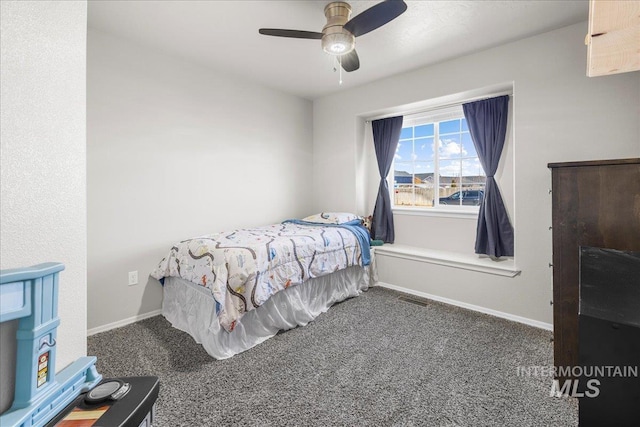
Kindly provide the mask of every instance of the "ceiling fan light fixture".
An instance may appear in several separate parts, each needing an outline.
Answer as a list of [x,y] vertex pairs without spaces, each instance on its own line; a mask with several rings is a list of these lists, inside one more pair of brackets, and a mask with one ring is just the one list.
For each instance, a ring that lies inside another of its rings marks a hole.
[[321,45],[324,51],[331,55],[338,56],[346,54],[354,50],[355,46],[355,36],[350,32],[343,28],[344,24],[348,22],[351,14],[351,7],[346,2],[332,2],[325,6],[324,12],[327,19],[327,23],[323,28],[323,35]]
[[344,55],[354,50],[355,46],[355,37],[345,30],[342,31],[324,35],[321,44],[324,51],[331,55]]

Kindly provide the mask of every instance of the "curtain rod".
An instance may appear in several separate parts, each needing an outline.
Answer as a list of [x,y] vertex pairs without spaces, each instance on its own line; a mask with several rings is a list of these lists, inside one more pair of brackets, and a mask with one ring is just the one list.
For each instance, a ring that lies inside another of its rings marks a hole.
[[365,119],[365,122],[368,123],[372,121],[396,116],[400,115],[404,116],[425,113],[449,108],[471,102],[507,95],[512,96],[513,90],[503,91],[492,94],[487,94],[451,103],[438,105],[431,108],[418,108],[400,113],[390,113]]

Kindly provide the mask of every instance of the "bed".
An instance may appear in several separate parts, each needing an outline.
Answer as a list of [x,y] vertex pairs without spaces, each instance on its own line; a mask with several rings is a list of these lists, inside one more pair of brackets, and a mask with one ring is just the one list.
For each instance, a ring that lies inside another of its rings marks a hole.
[[336,303],[359,295],[376,281],[375,262],[369,247],[370,241],[369,233],[358,216],[346,213],[322,213],[299,220],[288,220],[281,223],[262,227],[215,233],[182,241],[173,246],[151,275],[163,284],[162,314],[174,327],[190,334],[215,359],[224,359],[249,349],[276,335],[279,331],[305,325]]

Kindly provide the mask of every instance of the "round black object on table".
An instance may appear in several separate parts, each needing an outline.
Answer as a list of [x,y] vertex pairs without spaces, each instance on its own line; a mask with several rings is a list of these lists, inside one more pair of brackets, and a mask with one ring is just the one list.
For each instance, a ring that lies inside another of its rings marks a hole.
[[127,394],[131,387],[130,384],[118,379],[112,379],[103,381],[98,385],[85,394],[85,403],[92,404],[103,402],[107,400],[119,400]]

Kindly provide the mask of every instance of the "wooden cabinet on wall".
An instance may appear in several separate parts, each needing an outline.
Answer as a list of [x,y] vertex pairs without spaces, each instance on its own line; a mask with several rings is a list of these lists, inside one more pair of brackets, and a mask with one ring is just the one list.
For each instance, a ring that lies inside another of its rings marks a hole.
[[587,61],[587,76],[592,77],[640,70],[640,0],[629,1],[591,0],[589,14],[589,33],[585,40],[588,48]]
[[554,366],[578,366],[579,258],[580,245],[628,251],[640,251],[640,159],[631,159],[561,163],[552,163],[548,165],[552,173],[552,222],[553,244],[553,311],[554,333]]

